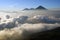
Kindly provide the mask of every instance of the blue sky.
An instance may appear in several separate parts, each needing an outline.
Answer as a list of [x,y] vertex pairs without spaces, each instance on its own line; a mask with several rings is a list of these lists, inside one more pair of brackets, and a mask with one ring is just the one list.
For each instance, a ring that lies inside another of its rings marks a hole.
[[0,9],[18,9],[31,8],[35,8],[40,5],[44,6],[45,7],[50,9],[51,8],[60,8],[60,0],[0,0]]

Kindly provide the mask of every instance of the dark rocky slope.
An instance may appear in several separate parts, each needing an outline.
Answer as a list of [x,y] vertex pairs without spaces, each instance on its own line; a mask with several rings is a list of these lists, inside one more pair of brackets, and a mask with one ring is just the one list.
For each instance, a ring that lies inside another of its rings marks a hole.
[[29,36],[29,40],[60,40],[60,27],[52,30],[50,30],[46,31],[33,34]]

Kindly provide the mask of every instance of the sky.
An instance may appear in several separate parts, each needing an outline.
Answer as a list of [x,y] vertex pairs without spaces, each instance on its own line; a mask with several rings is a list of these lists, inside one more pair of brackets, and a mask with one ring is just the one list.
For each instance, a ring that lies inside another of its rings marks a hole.
[[0,9],[18,9],[31,8],[35,8],[39,6],[40,5],[44,6],[44,7],[49,9],[52,8],[60,8],[60,0],[0,0]]

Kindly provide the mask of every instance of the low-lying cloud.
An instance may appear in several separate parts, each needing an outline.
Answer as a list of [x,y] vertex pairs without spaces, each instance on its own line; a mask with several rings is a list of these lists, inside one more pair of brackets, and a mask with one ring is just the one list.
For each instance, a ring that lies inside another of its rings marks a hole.
[[53,29],[57,27],[60,27],[60,24],[41,24],[43,23],[35,24],[29,24],[28,23],[21,25],[21,26],[10,29],[5,29],[0,31],[0,39],[3,40],[19,40],[28,39],[29,35],[31,35],[31,34],[43,31],[49,30]]
[[56,23],[60,23],[60,18],[57,18],[53,16],[49,16],[41,15],[37,15],[35,16],[34,16],[30,18],[28,18],[27,22],[30,23],[53,23],[51,24]]
[[0,23],[0,29],[9,28],[13,28],[19,25],[21,25],[27,23],[33,24],[40,23],[53,24],[58,23],[59,25],[60,21],[60,18],[57,18],[53,16],[49,16],[43,15],[36,15],[31,17],[25,16],[21,16],[14,18],[12,18],[4,20],[4,22]]

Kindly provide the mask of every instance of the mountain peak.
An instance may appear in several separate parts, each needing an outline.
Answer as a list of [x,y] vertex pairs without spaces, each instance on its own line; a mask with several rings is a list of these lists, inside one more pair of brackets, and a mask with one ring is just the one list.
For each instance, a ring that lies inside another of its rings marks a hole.
[[42,6],[39,6],[35,9],[41,9],[46,10],[46,8]]

